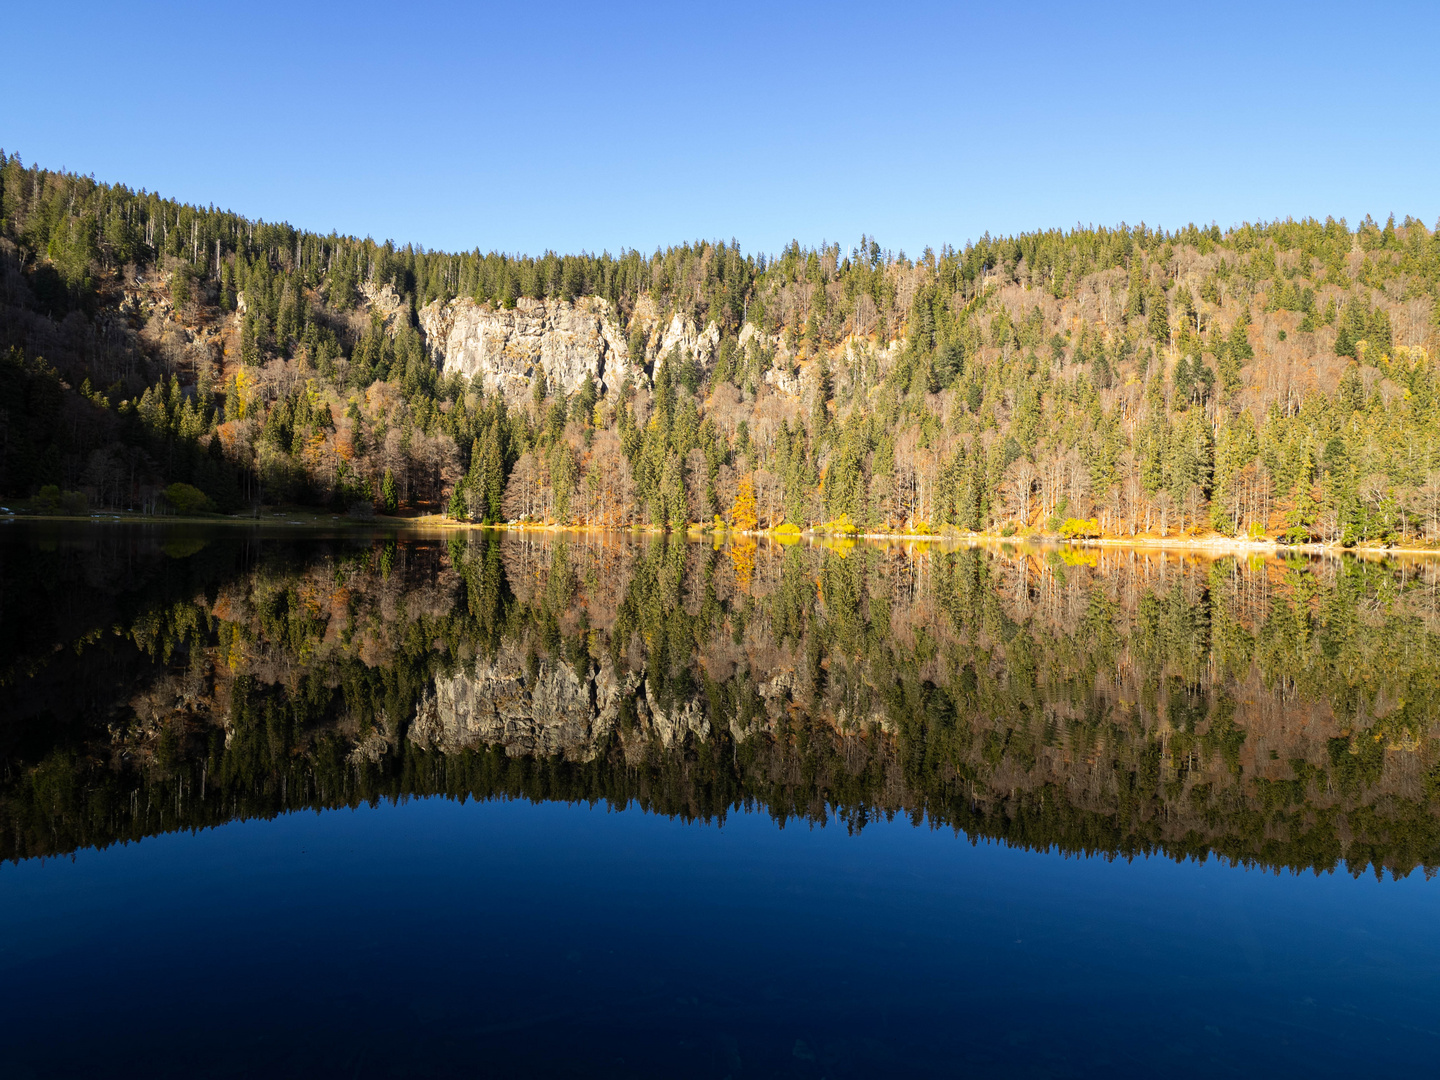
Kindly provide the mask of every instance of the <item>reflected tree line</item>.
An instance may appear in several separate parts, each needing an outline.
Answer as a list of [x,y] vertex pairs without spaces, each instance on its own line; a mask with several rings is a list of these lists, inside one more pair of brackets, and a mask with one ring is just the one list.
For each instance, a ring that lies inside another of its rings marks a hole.
[[18,860],[279,813],[429,796],[581,801],[712,821],[742,810],[854,829],[893,816],[1028,848],[1122,857],[1155,854],[1291,869],[1408,872],[1440,866],[1440,754],[1436,719],[1440,568],[1428,563],[1194,558],[1118,549],[733,545],[688,542],[680,536],[608,537],[479,532],[413,540],[360,533],[306,540],[120,527],[81,534],[10,529],[0,549],[0,856]]

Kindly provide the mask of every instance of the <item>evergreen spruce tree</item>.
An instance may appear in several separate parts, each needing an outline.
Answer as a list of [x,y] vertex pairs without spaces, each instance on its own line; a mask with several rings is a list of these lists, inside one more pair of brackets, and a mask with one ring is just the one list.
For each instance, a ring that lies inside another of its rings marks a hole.
[[818,441],[825,435],[829,422],[829,412],[828,405],[833,392],[832,379],[827,359],[822,354],[817,363],[814,396],[812,407],[811,428],[812,438]]
[[1164,291],[1156,285],[1151,291],[1148,303],[1147,330],[1157,345],[1164,345],[1169,341],[1170,329],[1168,303]]
[[392,470],[386,469],[383,475],[381,486],[382,504],[386,513],[392,515],[398,512],[399,505],[397,487]]

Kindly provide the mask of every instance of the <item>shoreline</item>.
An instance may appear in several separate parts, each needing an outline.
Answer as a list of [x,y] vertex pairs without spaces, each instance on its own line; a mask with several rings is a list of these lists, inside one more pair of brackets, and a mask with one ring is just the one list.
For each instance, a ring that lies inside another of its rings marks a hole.
[[345,515],[306,515],[298,518],[290,514],[265,515],[261,517],[222,515],[148,515],[136,513],[114,513],[83,515],[42,514],[38,513],[0,514],[0,525],[18,522],[102,524],[189,525],[244,527],[335,528],[436,528],[437,522],[421,518],[396,518],[381,516],[368,520],[351,518]]
[[[802,541],[870,541],[937,544],[993,545],[1170,550],[1232,555],[1252,554],[1274,556],[1285,553],[1338,557],[1344,555],[1440,557],[1440,548],[1359,544],[1349,548],[1333,543],[1284,544],[1274,539],[1235,539],[1216,534],[1191,537],[1159,537],[1155,536],[1067,538],[1037,534],[1007,536],[982,532],[922,533],[892,532],[831,532],[815,529],[780,532],[775,529],[742,530],[691,526],[682,531],[688,538],[749,538],[795,543]],[[625,535],[658,535],[673,531],[661,526],[618,527],[524,523],[481,523],[460,521],[437,514],[400,517],[378,515],[369,520],[307,511],[273,512],[259,517],[230,515],[179,516],[118,513],[79,515],[17,513],[0,514],[0,525],[21,521],[57,523],[179,525],[300,528],[381,529],[448,531],[486,530],[520,532]]]

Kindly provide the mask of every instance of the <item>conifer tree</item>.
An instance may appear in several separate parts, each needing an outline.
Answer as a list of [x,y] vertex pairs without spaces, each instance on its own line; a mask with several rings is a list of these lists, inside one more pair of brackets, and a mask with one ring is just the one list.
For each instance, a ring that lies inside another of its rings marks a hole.
[[1168,302],[1164,291],[1157,285],[1151,291],[1148,303],[1147,328],[1150,335],[1157,345],[1163,345],[1168,342],[1170,333]]
[[812,437],[819,441],[825,435],[829,421],[829,413],[828,404],[833,392],[831,375],[827,359],[823,355],[818,359],[812,408],[811,427]]
[[387,514],[395,514],[398,510],[399,506],[396,482],[392,470],[386,469],[384,473],[381,486],[382,504]]

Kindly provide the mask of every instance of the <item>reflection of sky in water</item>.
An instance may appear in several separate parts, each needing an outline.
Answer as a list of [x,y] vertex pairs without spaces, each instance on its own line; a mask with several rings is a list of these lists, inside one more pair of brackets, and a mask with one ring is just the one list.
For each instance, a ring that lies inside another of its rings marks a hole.
[[765,814],[734,814],[723,828],[561,804],[459,803],[431,799],[353,812],[304,813],[0,868],[0,975],[6,987],[7,1069],[12,1076],[123,1074],[365,1076],[413,1075],[790,1076],[1357,1074],[1430,1063],[1438,1047],[1434,887],[1418,872],[1403,880],[1280,874],[1154,859],[1129,863],[1025,853],[895,821],[852,836],[840,828],[777,827]]

